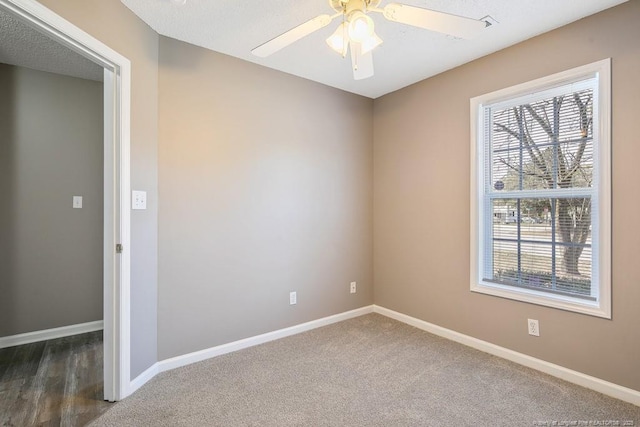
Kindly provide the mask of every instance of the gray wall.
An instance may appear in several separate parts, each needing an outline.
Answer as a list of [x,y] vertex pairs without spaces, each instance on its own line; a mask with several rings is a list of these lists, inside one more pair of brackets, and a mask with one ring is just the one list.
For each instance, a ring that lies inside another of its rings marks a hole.
[[[372,101],[325,86],[167,38],[160,37],[160,143],[159,158],[160,182],[159,311],[159,358],[164,359],[372,304]],[[298,305],[289,306],[289,290],[298,292]],[[358,282],[358,294],[349,294],[349,282]]]
[[39,0],[42,4],[126,57],[131,61],[132,77],[131,106],[131,189],[147,191],[147,210],[135,210],[131,214],[131,378],[134,378],[157,361],[157,268],[158,204],[157,181],[158,83],[158,35],[118,0]]
[[[0,190],[0,320],[0,337],[99,320],[103,318],[102,252],[103,236],[103,83],[0,64]],[[83,209],[72,209],[73,195],[83,196]]]
[[[635,389],[640,391],[640,341],[638,333],[640,322],[640,264],[637,257],[640,234],[637,224],[640,207],[637,173],[640,148],[637,125],[640,114],[640,50],[639,1],[632,1],[517,45],[378,99],[374,102],[374,237],[375,303],[495,344]],[[469,292],[469,211],[470,201],[469,98],[602,59],[612,57],[613,101],[612,121],[613,171],[613,321]],[[527,336],[526,318],[540,319],[540,338]]]

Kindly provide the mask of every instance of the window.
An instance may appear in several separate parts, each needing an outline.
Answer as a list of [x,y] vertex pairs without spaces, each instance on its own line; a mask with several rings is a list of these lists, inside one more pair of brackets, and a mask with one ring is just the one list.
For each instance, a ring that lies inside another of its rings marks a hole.
[[610,61],[607,59],[548,77],[471,99],[471,198],[471,290],[477,292],[604,317],[611,319],[610,264]]

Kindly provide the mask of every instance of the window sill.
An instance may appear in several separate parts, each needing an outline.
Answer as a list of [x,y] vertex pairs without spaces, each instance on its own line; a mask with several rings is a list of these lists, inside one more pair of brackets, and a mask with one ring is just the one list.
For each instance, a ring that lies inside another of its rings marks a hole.
[[590,301],[572,297],[560,295],[551,295],[545,292],[528,289],[512,287],[512,286],[485,282],[477,283],[472,282],[471,287],[472,292],[495,296],[527,303],[560,309],[607,319],[611,319],[611,310],[601,301]]

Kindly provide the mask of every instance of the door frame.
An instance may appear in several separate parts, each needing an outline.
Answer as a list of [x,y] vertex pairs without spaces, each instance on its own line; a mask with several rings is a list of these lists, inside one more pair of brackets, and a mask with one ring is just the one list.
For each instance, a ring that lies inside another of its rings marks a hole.
[[104,246],[103,250],[104,324],[104,399],[110,401],[121,400],[129,394],[130,385],[130,200],[128,196],[130,192],[130,103],[131,69],[130,61],[104,44],[34,0],[0,0],[0,7],[21,21],[104,68]]

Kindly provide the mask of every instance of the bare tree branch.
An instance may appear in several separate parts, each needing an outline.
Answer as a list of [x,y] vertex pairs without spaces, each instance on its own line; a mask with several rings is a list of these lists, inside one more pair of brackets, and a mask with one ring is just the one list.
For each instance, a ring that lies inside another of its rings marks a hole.
[[[532,117],[533,117],[548,135],[552,140],[554,137],[554,133],[550,123],[549,122],[548,117],[546,121],[536,112],[530,104],[524,106]],[[546,108],[545,111],[546,114]]]
[[[530,157],[534,163],[543,173],[548,182],[552,182],[552,176],[549,170],[547,165],[544,161],[544,158],[538,147],[535,144],[531,135],[527,132],[521,140],[525,143],[525,147]],[[517,108],[513,109],[515,115],[518,122],[522,124],[522,128],[526,129],[524,121],[524,117],[518,113]],[[535,153],[533,152],[535,147]]]
[[[527,146],[527,148],[531,148],[535,151],[535,155],[540,157],[538,158],[543,159],[542,153],[538,147],[530,133],[528,127],[526,126],[526,122],[522,117],[523,123],[523,127],[525,134],[524,142]],[[519,121],[522,118],[518,118]],[[534,155],[531,153],[530,151],[530,155]]]
[[586,148],[587,139],[588,135],[588,131],[592,118],[588,117],[588,106],[591,101],[591,95],[588,96],[585,103],[581,100],[579,93],[574,93],[574,99],[578,107],[580,116],[580,125],[582,140],[571,167],[568,173],[569,179],[581,166],[582,158]]

